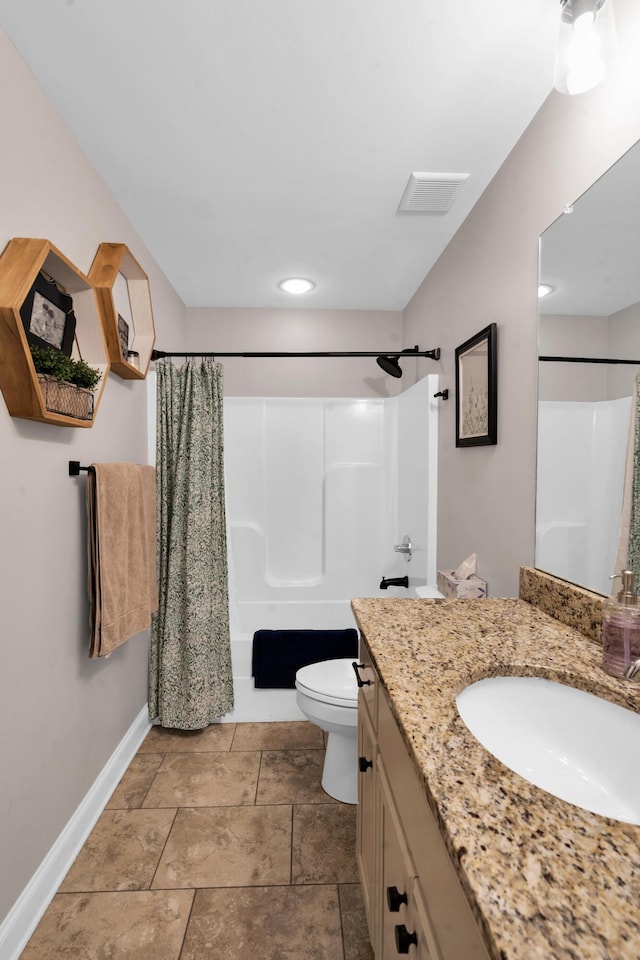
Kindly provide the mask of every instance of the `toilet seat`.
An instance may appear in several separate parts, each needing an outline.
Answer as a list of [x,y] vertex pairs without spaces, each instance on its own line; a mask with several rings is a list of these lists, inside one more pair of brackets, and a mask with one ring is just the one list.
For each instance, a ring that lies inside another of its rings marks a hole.
[[313,699],[338,706],[357,709],[357,686],[351,660],[345,659],[335,659],[316,663],[300,668],[296,674],[296,688],[302,693]]

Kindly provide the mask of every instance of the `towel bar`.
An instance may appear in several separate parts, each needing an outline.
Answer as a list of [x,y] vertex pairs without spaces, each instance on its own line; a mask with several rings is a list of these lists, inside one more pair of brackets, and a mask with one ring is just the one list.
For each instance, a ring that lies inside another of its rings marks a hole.
[[68,463],[68,476],[79,476],[81,471],[85,471],[88,472],[94,468],[90,466],[81,466],[80,462],[71,460]]

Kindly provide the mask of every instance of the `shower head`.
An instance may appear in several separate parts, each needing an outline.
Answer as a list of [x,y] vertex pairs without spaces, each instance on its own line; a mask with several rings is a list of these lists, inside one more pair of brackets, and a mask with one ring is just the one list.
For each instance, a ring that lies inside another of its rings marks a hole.
[[382,355],[377,357],[377,363],[386,373],[396,378],[402,378],[402,370],[399,365],[399,355],[389,356]]
[[[417,345],[415,347],[402,350],[401,354],[391,355],[382,355],[377,357],[377,364],[387,373],[396,378],[401,378],[403,374],[402,370],[399,365],[399,356],[404,355],[411,354],[415,355],[419,353],[419,349]],[[436,351],[433,351],[433,359],[439,359],[440,353],[438,348],[436,357]],[[419,355],[432,355],[431,351]]]

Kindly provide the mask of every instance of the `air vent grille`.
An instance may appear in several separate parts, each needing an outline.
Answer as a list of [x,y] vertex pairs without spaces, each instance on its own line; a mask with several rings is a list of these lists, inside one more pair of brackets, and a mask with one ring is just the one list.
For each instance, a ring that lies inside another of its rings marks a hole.
[[415,172],[411,174],[398,208],[399,213],[439,214],[448,212],[461,189],[469,174],[449,173],[425,173]]

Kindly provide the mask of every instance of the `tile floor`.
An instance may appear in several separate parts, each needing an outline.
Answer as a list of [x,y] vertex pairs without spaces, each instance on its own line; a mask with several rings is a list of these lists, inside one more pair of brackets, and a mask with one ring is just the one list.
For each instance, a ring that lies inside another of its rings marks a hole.
[[337,802],[323,792],[320,783],[324,753],[323,733],[309,722],[220,724],[190,734],[153,727],[137,753],[22,954],[21,960],[206,960],[372,960],[355,861],[355,807]]

